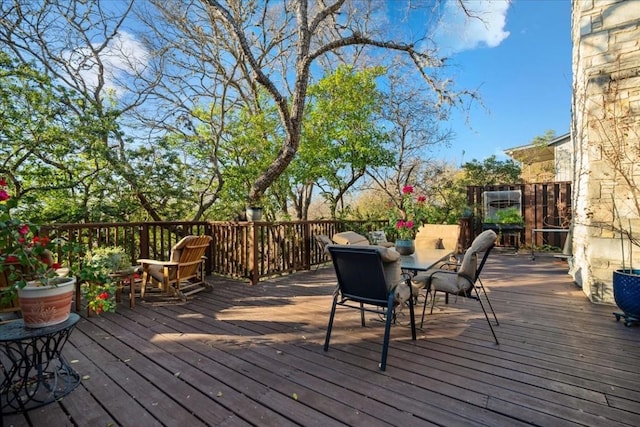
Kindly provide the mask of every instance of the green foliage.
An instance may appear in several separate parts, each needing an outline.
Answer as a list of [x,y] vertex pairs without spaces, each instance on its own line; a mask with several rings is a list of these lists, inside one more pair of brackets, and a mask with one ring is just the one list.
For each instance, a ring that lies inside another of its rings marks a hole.
[[495,215],[487,219],[487,222],[491,223],[506,224],[514,224],[523,225],[524,221],[518,208],[512,207],[510,208],[503,209],[496,211]]
[[117,303],[115,300],[115,294],[117,290],[116,285],[109,283],[100,284],[92,282],[84,282],[81,286],[81,292],[85,302],[86,307],[96,314],[100,315],[106,312],[114,312],[117,307]]
[[333,217],[335,217],[337,205],[342,197],[369,168],[392,166],[396,154],[385,147],[388,137],[377,121],[382,103],[381,95],[376,86],[375,79],[385,72],[381,66],[358,71],[348,67],[339,67],[335,72],[327,75],[316,84],[309,87],[307,104],[301,144],[298,154],[287,171],[292,186],[299,186],[311,181],[321,186],[321,195],[330,202]]
[[521,171],[520,167],[517,163],[510,159],[502,161],[498,160],[496,156],[492,155],[481,162],[473,160],[462,165],[465,175],[461,182],[465,185],[476,185],[480,186],[484,185],[511,184],[521,182],[520,175]]
[[25,219],[38,223],[77,222],[88,219],[90,211],[99,212],[95,208],[108,203],[111,193],[105,193],[103,189],[106,184],[117,188],[113,173],[104,171],[104,149],[102,137],[115,129],[108,117],[103,119],[97,118],[95,109],[86,103],[83,97],[72,90],[56,84],[52,79],[32,66],[9,57],[6,53],[0,52],[0,138],[4,142],[0,146],[0,155],[3,159],[3,175],[14,185],[16,198],[20,199],[24,208],[21,214]]
[[86,264],[90,266],[98,269],[106,273],[114,273],[132,268],[130,258],[124,249],[120,247],[100,247],[91,250],[86,256]]
[[117,287],[111,274],[118,272],[125,271],[132,268],[130,258],[124,249],[117,247],[100,247],[92,250],[86,254],[81,270],[77,274],[81,284],[81,291],[84,300],[87,307],[97,314],[101,314],[105,312],[112,312],[116,310],[117,304],[115,300],[115,295]]

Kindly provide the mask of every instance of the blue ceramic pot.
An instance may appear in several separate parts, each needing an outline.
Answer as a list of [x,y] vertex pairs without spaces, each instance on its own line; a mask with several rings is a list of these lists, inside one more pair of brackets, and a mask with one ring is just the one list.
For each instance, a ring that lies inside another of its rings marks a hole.
[[415,251],[415,241],[412,239],[397,239],[395,243],[395,250],[402,255],[412,255]]
[[626,269],[624,270],[620,269],[613,272],[613,285],[614,297],[616,304],[624,313],[627,319],[637,321],[640,317],[640,270],[636,269],[632,270]]

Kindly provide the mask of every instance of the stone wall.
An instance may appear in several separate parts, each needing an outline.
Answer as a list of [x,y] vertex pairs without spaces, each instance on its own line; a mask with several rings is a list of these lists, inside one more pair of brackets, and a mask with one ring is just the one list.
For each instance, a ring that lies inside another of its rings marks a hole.
[[624,265],[629,268],[630,249],[634,248],[634,268],[640,268],[640,248],[619,237],[631,229],[640,234],[640,146],[640,2],[633,0],[572,0],[573,69],[572,132],[575,157],[573,204],[573,258],[570,272],[592,302],[613,303],[612,271]]

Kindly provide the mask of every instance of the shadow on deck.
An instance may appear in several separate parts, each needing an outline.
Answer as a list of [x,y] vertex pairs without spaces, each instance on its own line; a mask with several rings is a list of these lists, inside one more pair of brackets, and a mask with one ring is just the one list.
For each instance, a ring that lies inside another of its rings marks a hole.
[[640,426],[640,327],[626,327],[614,319],[615,307],[591,304],[566,273],[566,262],[540,255],[532,262],[527,254],[496,253],[490,257],[482,276],[500,321],[496,331],[501,345],[495,345],[477,302],[460,299],[448,305],[437,304],[433,315],[428,316],[416,342],[411,341],[409,327],[393,326],[386,373],[378,370],[384,323],[371,320],[366,328],[361,328],[356,310],[337,313],[330,350],[325,353],[322,348],[335,280],[331,266],[267,281],[252,287],[244,283],[214,279],[215,288],[184,303],[171,299],[151,298],[131,309],[123,303],[116,313],[81,319],[63,352],[83,378],[79,387],[60,401],[21,415],[4,416],[4,425],[150,426],[205,425],[313,426],[352,425],[374,426],[467,425],[535,425]]

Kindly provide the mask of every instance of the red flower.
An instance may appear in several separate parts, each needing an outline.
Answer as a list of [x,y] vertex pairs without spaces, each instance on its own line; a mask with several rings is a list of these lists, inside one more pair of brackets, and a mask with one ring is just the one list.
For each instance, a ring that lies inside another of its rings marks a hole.
[[418,196],[417,199],[418,203],[422,203],[426,202],[426,196],[422,195]]
[[5,179],[4,178],[0,178],[0,186],[3,187],[7,186],[7,183]]
[[52,269],[56,270],[61,268],[61,264],[59,263],[53,263],[51,266]]
[[0,201],[5,201],[10,199],[11,197],[4,189],[0,189]]
[[5,259],[5,262],[9,263],[18,262],[18,258],[16,256],[12,255],[8,255]]
[[412,194],[414,191],[414,187],[410,185],[405,185],[407,186],[403,187],[402,192],[404,194]]
[[29,226],[26,224],[22,224],[19,228],[18,232],[22,235],[25,235],[29,233]]
[[[102,299],[103,300],[108,299],[109,295],[108,292],[104,291],[106,292],[104,292],[97,296],[98,299]],[[101,305],[102,307],[102,302]]]

